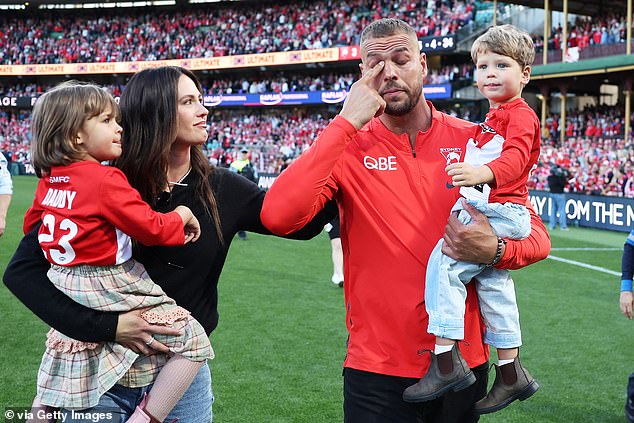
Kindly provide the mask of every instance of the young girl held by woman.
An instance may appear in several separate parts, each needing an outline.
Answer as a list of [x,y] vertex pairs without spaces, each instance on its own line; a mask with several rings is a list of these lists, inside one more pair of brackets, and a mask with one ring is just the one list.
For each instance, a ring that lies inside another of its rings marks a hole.
[[[142,264],[132,259],[132,238],[144,245],[179,246],[198,239],[200,232],[199,222],[188,207],[180,206],[170,213],[157,213],[145,202],[119,169],[101,163],[117,159],[121,154],[121,127],[117,122],[119,108],[110,94],[95,85],[66,81],[39,98],[34,109],[32,121],[32,162],[39,180],[33,205],[25,214],[23,230],[26,234],[41,221],[38,241],[51,266],[48,276],[58,289],[77,302],[97,310],[116,312],[145,309],[142,316],[149,323],[169,326],[181,332],[179,336],[156,335],[156,340],[169,347],[171,357],[163,367],[133,365],[139,354],[114,342],[93,343],[75,340],[52,328],[47,335],[46,348],[39,370],[34,408],[49,407],[80,410],[95,406],[103,394],[117,384],[141,388],[156,380],[150,393],[127,422],[150,422],[163,421],[188,387],[207,359],[213,358],[213,350],[203,327],[151,280]],[[146,342],[149,346],[155,341],[154,337]]]

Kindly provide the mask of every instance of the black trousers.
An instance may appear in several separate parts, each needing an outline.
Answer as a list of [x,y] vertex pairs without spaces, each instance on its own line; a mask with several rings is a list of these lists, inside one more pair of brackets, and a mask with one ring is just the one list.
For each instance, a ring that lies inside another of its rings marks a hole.
[[476,382],[466,389],[456,392],[452,391],[441,397],[431,401],[420,403],[408,403],[402,400],[402,394],[405,389],[419,380],[417,379],[389,376],[346,368],[344,372],[344,423],[469,423],[476,422],[480,419],[473,411],[474,403],[485,396],[487,391],[488,371],[488,362],[472,369],[476,377]]

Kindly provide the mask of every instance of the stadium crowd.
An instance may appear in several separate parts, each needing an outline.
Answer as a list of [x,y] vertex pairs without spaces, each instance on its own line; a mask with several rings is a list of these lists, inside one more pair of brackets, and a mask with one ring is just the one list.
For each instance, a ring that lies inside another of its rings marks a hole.
[[[569,28],[567,38],[568,42],[566,46],[583,48],[596,45],[608,45],[620,43],[625,43],[626,39],[627,21],[625,15],[609,14],[602,16],[592,16],[590,17],[578,16]],[[557,50],[561,49],[563,35],[563,30],[560,24],[557,27],[552,29],[548,42],[548,46],[549,50]],[[536,51],[542,51],[544,44],[543,34],[534,34],[533,37]]]
[[624,139],[624,111],[617,107],[601,106],[597,107],[586,107],[583,111],[567,113],[564,143],[559,141],[560,116],[556,114],[549,115],[546,120],[539,166],[530,179],[530,187],[536,189],[548,189],[547,178],[553,165],[559,166],[571,173],[567,191],[593,195],[634,197],[633,165],[634,159],[634,146],[630,138],[627,143]]
[[[566,125],[565,134],[566,138],[583,136],[588,137],[612,137],[619,136],[623,137],[624,131],[624,110],[617,107],[599,106],[601,107],[586,107],[583,111],[573,112],[567,112],[566,117]],[[557,140],[560,135],[560,118],[559,114],[549,114],[546,119],[544,125],[546,130],[542,136],[546,139],[552,139]]]
[[[539,165],[529,180],[529,188],[540,190],[548,190],[547,178],[554,164],[568,170],[571,176],[567,191],[593,195],[600,195],[634,197],[633,165],[634,161],[634,144],[623,140],[623,111],[616,108],[596,107],[568,115],[567,126],[572,128],[567,134],[563,143],[559,142],[557,114],[548,117],[550,135],[543,138]],[[291,161],[305,150],[325,127],[337,111],[321,109],[254,109],[246,114],[241,110],[216,109],[212,111],[209,121],[209,138],[205,148],[210,162],[220,166],[227,166],[238,157],[241,148],[248,148],[251,158],[260,173],[278,173]],[[29,136],[30,111],[13,112],[0,110],[0,150],[8,152],[14,162],[29,164]],[[448,106],[438,108],[456,116],[476,121],[477,107],[465,106],[457,109]]]
[[30,116],[30,111],[9,112],[11,111],[0,110],[0,151],[4,152],[8,159],[15,162],[24,164],[30,162],[30,125],[31,121]]
[[5,97],[38,96],[42,94],[46,89],[50,87],[49,85],[45,85],[33,83],[23,83],[19,82],[15,83],[10,83],[6,81],[0,81],[0,97]]
[[[252,7],[221,6],[179,10],[163,9],[148,14],[147,9],[132,9],[122,16],[100,11],[102,17],[81,12],[60,17],[44,13],[35,17],[0,17],[0,64],[95,62],[204,57],[318,48],[359,44],[360,27],[380,16],[400,17],[416,23],[419,37],[452,33],[473,20],[476,10],[476,0],[428,0],[416,1],[352,0],[341,2],[320,0],[284,2],[275,5],[253,3]],[[530,181],[531,188],[548,190],[546,179],[553,163],[566,168],[571,172],[570,191],[590,194],[634,196],[631,180],[631,143],[623,140],[623,111],[617,108],[594,108],[566,115],[565,141],[559,142],[559,115],[553,114],[546,118],[540,165]],[[258,109],[246,114],[242,111],[214,110],[210,121],[209,138],[206,148],[210,161],[219,165],[229,165],[243,146],[248,148],[261,173],[276,173],[309,146],[333,115],[328,109],[310,110],[280,110]],[[316,74],[291,72],[264,73],[246,77],[201,74],[205,94],[255,93],[332,90],[347,90],[357,77],[357,73],[334,71]],[[577,17],[570,30],[568,43],[572,47],[620,43],[625,40],[626,20],[622,15],[608,15],[600,17]],[[0,146],[16,163],[28,163],[30,111],[0,110]],[[474,66],[468,63],[430,70],[425,84],[435,84],[460,81],[472,83]],[[4,96],[37,96],[51,87],[32,83],[0,84],[0,94]],[[447,104],[444,112],[476,122],[481,117],[478,106],[457,107]],[[560,49],[562,28],[554,28],[549,43],[551,48]],[[105,87],[115,96],[120,95],[124,85],[113,82]],[[535,36],[536,50],[541,50],[544,41]]]
[[473,84],[474,72],[475,68],[473,64],[469,62],[464,64],[446,65],[438,69],[430,68],[428,70],[428,74],[425,81],[425,84],[440,84],[454,82],[462,80]]
[[568,192],[590,195],[616,196],[634,198],[634,182],[633,178],[634,147],[631,141],[627,143],[621,138],[584,137],[569,137],[563,145],[558,146],[546,142],[542,144],[542,151],[538,167],[529,180],[529,189],[548,190],[547,178],[553,165],[566,169],[570,175],[567,188]]
[[286,164],[301,154],[304,150],[310,146],[317,136],[327,125],[335,113],[311,113],[305,110],[291,110],[271,109],[246,114],[242,111],[221,111],[214,113],[210,120],[209,137],[206,149],[211,162],[218,165],[227,166],[236,158],[240,149],[245,147],[249,149],[251,157],[251,161],[255,163],[260,173],[279,173]]
[[255,78],[227,79],[203,78],[202,81],[205,93],[210,94],[222,94],[241,93],[260,94],[278,92],[298,92],[335,90],[333,91],[348,90],[354,81],[358,78],[358,74],[352,73],[336,73],[332,72],[318,75],[299,75],[295,73],[291,73],[285,74],[279,72],[273,75],[259,75]]
[[241,6],[199,7],[188,9],[148,13],[147,8],[114,13],[106,11],[69,13],[63,15],[46,13],[32,17],[3,15],[0,19],[0,64],[44,64],[90,62],[112,62],[209,57],[358,45],[361,29],[369,22],[379,17],[394,17],[403,18],[414,24],[419,36],[452,34],[474,18],[476,0],[424,0],[420,1],[350,0],[339,2],[328,0],[309,1],[305,0],[278,4],[263,4],[255,2],[248,7]]

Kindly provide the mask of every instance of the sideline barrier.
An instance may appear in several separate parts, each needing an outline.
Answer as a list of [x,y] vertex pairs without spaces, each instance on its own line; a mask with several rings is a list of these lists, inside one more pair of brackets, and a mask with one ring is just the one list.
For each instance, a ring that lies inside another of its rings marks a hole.
[[[578,194],[566,193],[566,210],[568,225],[601,229],[623,232],[629,232],[634,226],[634,199],[630,198],[582,195]],[[549,210],[552,205],[548,191],[529,191],[530,200],[537,213],[546,224],[549,220]],[[272,184],[278,175],[273,173],[261,173],[258,184],[262,189],[268,189]]]
[[[634,226],[634,199],[618,197],[594,196],[566,193],[566,212],[568,225],[610,230],[624,232],[629,232]],[[538,214],[544,222],[549,222],[548,218],[551,202],[548,191],[529,191],[530,201]]]

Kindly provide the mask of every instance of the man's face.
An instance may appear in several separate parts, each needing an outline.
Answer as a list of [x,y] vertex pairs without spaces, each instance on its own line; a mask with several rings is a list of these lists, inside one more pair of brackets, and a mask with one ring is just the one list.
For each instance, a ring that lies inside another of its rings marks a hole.
[[399,33],[383,38],[371,38],[365,41],[361,47],[362,59],[360,66],[362,73],[375,66],[381,61],[385,62],[384,68],[376,80],[378,86],[374,87],[386,102],[385,113],[389,115],[402,116],[411,111],[421,99],[422,95],[423,80],[427,72],[426,59],[424,54],[420,54],[417,40],[406,33]]

